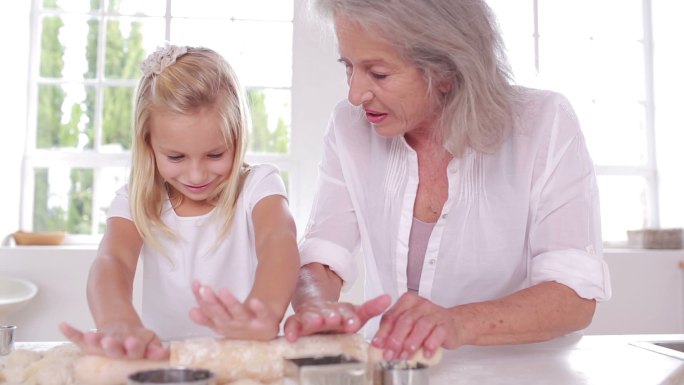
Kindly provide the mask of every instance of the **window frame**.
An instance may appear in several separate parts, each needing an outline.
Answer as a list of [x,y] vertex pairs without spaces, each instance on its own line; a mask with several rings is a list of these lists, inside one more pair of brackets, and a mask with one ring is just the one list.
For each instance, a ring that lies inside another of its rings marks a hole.
[[[678,92],[677,84],[683,84],[684,76],[672,70],[673,62],[684,65],[684,61],[662,50],[654,53],[654,41],[661,46],[675,42],[672,30],[684,32],[684,25],[668,18],[679,5],[643,0],[645,72],[647,97],[645,101],[646,117],[647,164],[640,166],[614,166],[596,165],[596,176],[634,175],[646,179],[648,186],[648,210],[646,226],[653,227],[665,226],[681,228],[684,224],[682,197],[684,193],[678,164],[684,164],[680,128],[684,121],[678,112],[680,107],[663,99],[663,87]],[[334,36],[322,32],[306,15],[305,0],[294,0],[292,73],[291,94],[292,119],[289,157],[266,155],[249,155],[249,162],[275,162],[290,175],[290,206],[301,234],[306,225],[318,174],[317,166],[322,154],[322,138],[330,113],[337,102],[346,96],[346,87],[342,70],[336,63],[337,56]],[[10,188],[3,193],[6,219],[0,224],[5,234],[18,229],[30,229],[32,205],[33,180],[32,165],[75,162],[64,155],[56,155],[46,151],[28,151],[29,143],[35,143],[35,126],[31,134],[17,134],[21,125],[35,116],[35,106],[4,103],[0,108],[6,108],[11,133],[7,133],[12,144],[5,144],[3,159],[18,166],[9,173]],[[30,57],[38,57],[35,26],[39,24],[30,5],[22,4],[24,14],[31,21],[29,26],[21,28],[6,23],[5,45],[11,51],[16,53],[17,59],[6,64],[10,70],[4,74],[6,84],[30,83],[27,62],[22,53],[27,50]],[[128,155],[109,154],[93,162],[100,164],[129,164]],[[33,100],[36,91],[29,88],[17,91],[19,100]],[[525,12],[533,12],[536,18],[539,0],[527,1]],[[539,39],[538,32],[533,24],[528,29],[535,39]],[[625,245],[607,243],[607,247],[620,247]],[[538,56],[530,59],[538,63]],[[667,67],[670,72],[664,72],[662,67]],[[7,102],[17,102],[9,97]],[[23,143],[18,149],[15,143]],[[32,0],[33,5],[41,0]]]
[[[643,165],[606,165],[595,163],[595,171],[597,178],[616,176],[630,176],[643,178],[646,185],[645,207],[646,211],[644,227],[655,228],[660,227],[660,195],[656,145],[655,103],[654,80],[654,45],[652,7],[652,0],[641,0],[642,14],[643,40],[642,39],[644,66],[643,80],[645,89],[644,100],[635,101],[644,107],[645,120],[644,125],[646,159]],[[540,39],[546,37],[544,31],[540,29],[540,0],[530,0],[528,4],[531,15],[530,35],[533,47],[531,51],[533,57],[527,60],[531,68],[525,69],[525,73],[532,73],[533,79],[527,79],[521,84],[543,88],[550,88],[564,94],[563,89],[545,86],[539,79],[545,70],[542,58],[546,54],[540,46]],[[608,247],[624,247],[628,246],[627,240],[608,240],[604,238],[604,245]],[[498,14],[495,0],[487,0],[496,16]],[[583,124],[582,130],[587,132],[591,128]],[[505,31],[502,31],[505,41],[506,37]],[[583,117],[579,116],[581,123]]]
[[[130,152],[116,153],[100,153],[100,146],[103,91],[106,87],[115,86],[136,87],[137,80],[113,80],[104,78],[104,28],[99,29],[97,73],[96,78],[79,80],[79,84],[94,85],[97,94],[94,130],[95,143],[93,149],[71,153],[67,150],[39,149],[35,147],[37,130],[37,105],[39,85],[68,83],[69,79],[54,81],[42,79],[39,74],[40,58],[41,21],[43,17],[62,14],[60,10],[39,11],[41,0],[32,0],[30,12],[31,28],[29,41],[30,49],[28,81],[27,126],[25,149],[23,153],[20,201],[19,229],[31,229],[33,225],[34,173],[35,168],[57,165],[82,169],[93,169],[95,181],[99,168],[115,166],[130,169]],[[310,94],[305,84],[313,84],[311,79],[304,79],[300,74],[310,73],[315,65],[309,59],[297,60],[302,56],[314,55],[319,57],[333,47],[330,41],[325,42],[311,34],[310,27],[302,25],[308,22],[302,14],[305,9],[303,0],[293,0],[294,9],[292,24],[293,36],[293,79],[289,88],[291,93],[290,152],[285,154],[248,153],[245,160],[249,163],[272,163],[288,174],[289,204],[299,229],[305,225],[312,196],[306,192],[314,185],[317,174],[316,166],[321,153],[319,149],[329,109],[318,114],[318,119],[312,119],[311,114],[295,113],[295,106],[305,106],[313,99],[320,99],[322,93]],[[101,237],[97,232],[99,211],[93,207],[91,228],[94,234],[90,235],[69,234],[65,244],[97,243]],[[173,33],[171,29],[172,18],[170,12],[172,0],[166,0],[165,40]],[[338,93],[339,89],[332,87],[323,99],[328,101],[330,107],[345,94]],[[103,25],[109,15],[104,8],[105,0],[100,0],[103,4],[99,11],[89,13]],[[98,184],[94,181],[93,202],[98,202]],[[332,74],[324,70],[322,74],[327,78]],[[334,76],[343,77],[336,72]],[[298,84],[294,79],[301,79]]]

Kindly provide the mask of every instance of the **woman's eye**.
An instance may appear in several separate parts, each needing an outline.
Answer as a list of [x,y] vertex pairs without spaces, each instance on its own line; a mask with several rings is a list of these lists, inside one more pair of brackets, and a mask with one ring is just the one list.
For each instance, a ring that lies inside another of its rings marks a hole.
[[222,151],[221,153],[209,154],[208,157],[214,159],[219,159],[223,157],[224,153]]
[[376,79],[381,80],[386,78],[387,76],[387,75],[379,73],[373,72],[371,72],[371,76]]

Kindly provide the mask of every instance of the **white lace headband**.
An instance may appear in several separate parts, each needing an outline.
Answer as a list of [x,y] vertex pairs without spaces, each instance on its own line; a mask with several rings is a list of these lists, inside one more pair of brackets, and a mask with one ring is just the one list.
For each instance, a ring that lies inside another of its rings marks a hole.
[[146,78],[154,74],[159,75],[169,66],[175,63],[178,58],[184,55],[188,52],[188,46],[183,46],[167,45],[163,47],[159,47],[156,51],[151,54],[141,63],[140,68]]

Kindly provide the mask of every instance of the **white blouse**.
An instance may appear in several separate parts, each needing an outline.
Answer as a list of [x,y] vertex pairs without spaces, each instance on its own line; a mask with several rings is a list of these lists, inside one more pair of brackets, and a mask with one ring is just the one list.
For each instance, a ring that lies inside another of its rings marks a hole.
[[[238,199],[232,226],[228,235],[215,244],[221,231],[222,221],[213,219],[214,210],[201,216],[185,217],[178,216],[166,200],[164,204],[162,219],[179,237],[175,240],[165,237],[159,238],[168,253],[164,254],[144,243],[141,253],[143,262],[142,319],[145,326],[155,331],[161,339],[176,339],[185,337],[214,336],[213,332],[208,328],[195,324],[189,317],[189,310],[197,304],[190,287],[194,278],[215,289],[227,287],[242,302],[251,291],[258,262],[256,252],[254,227],[251,214],[254,207],[263,198],[272,195],[286,196],[285,188],[277,169],[269,164],[251,166]],[[131,220],[127,185],[118,190],[109,210],[108,217],[121,217]]]
[[[419,295],[446,307],[498,298],[545,281],[554,281],[567,285],[584,298],[606,300],[611,296],[609,272],[603,259],[598,192],[593,165],[571,104],[562,95],[548,91],[521,89],[524,99],[516,112],[516,120],[501,148],[494,153],[469,152],[461,158],[454,158],[448,166],[449,193],[441,214],[429,238],[420,280]],[[355,281],[357,273],[354,256],[361,245],[365,262],[364,296],[366,300],[387,292],[395,300],[407,290],[407,265],[410,233],[418,182],[417,155],[402,137],[384,137],[377,134],[364,117],[362,109],[344,101],[335,106],[324,141],[324,149],[316,195],[306,232],[300,243],[301,264],[319,262],[330,266],[344,281],[347,288]],[[379,320],[377,316],[366,331],[369,336],[373,334]]]

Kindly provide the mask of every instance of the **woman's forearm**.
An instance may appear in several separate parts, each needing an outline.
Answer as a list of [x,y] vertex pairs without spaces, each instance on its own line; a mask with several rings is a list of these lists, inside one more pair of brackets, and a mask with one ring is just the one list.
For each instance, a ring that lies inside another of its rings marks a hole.
[[466,344],[480,345],[511,344],[543,341],[585,328],[590,324],[597,302],[579,297],[570,287],[556,282],[545,282],[496,300],[458,306],[451,309],[455,328],[460,329],[461,333],[456,333],[456,340],[448,343],[454,347]]
[[343,282],[339,276],[326,265],[318,263],[312,263],[304,266],[300,269],[299,277],[292,302],[293,307],[295,310],[303,303],[311,300],[316,301],[337,301],[339,298]]

